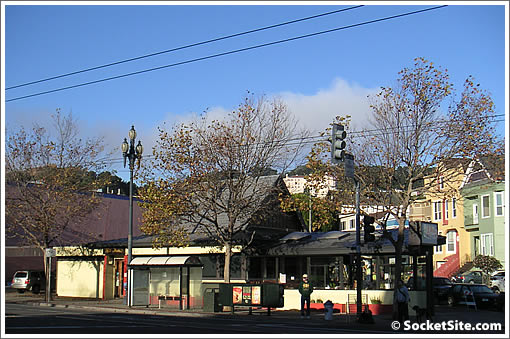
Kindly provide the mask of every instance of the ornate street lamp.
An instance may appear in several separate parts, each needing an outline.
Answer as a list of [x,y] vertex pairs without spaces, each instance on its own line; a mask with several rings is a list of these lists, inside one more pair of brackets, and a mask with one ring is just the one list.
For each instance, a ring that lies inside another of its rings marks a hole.
[[[129,145],[126,137],[124,141],[121,146],[122,151],[124,159],[124,167],[126,167],[126,159],[129,159],[130,176],[129,193],[129,217],[128,240],[128,266],[132,259],[132,246],[133,224],[133,174],[135,162],[137,159],[139,165],[142,157],[143,147],[140,141],[138,141],[138,145],[135,147],[136,132],[133,125],[127,134],[130,140]],[[127,299],[127,304],[130,308],[131,304],[131,298],[129,286],[129,280],[128,281],[126,293]]]

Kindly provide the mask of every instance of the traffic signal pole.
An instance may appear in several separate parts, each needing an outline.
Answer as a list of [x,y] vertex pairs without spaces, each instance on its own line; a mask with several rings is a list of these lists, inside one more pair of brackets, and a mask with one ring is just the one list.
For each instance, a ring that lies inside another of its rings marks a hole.
[[357,316],[359,320],[362,312],[362,282],[361,259],[361,249],[360,214],[360,182],[353,176],[356,192],[355,196],[356,212],[356,248],[356,265],[357,297]]
[[361,258],[360,207],[360,183],[354,174],[354,155],[345,152],[346,143],[344,139],[345,139],[347,135],[344,125],[333,123],[332,128],[332,134],[330,138],[331,144],[331,160],[333,164],[344,164],[345,176],[353,179],[355,184],[356,192],[355,204],[356,212],[355,222],[356,230],[356,265],[357,313],[358,321],[361,317],[362,311],[362,281]]
[[343,125],[334,123],[331,132],[331,162],[334,164],[344,164],[345,176],[353,179],[356,187],[356,312],[359,320],[362,312],[361,291],[363,288],[363,276],[361,270],[361,246],[360,203],[360,183],[354,174],[354,155],[345,152],[346,143],[344,139],[348,136]]

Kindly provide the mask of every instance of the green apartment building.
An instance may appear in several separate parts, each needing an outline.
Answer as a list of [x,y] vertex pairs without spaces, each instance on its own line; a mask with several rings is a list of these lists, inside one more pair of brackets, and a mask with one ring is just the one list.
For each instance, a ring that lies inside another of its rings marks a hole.
[[505,262],[505,243],[506,239],[505,220],[505,204],[504,157],[484,157],[480,159],[472,162],[468,169],[467,175],[461,189],[464,205],[464,223],[466,231],[470,234],[471,248],[471,257],[473,258],[480,254],[485,255],[493,256],[499,260],[504,266]]

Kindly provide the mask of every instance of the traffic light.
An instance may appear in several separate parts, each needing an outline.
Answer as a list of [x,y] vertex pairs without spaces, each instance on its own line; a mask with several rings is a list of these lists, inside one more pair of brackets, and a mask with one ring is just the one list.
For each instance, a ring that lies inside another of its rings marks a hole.
[[340,163],[344,161],[345,153],[345,149],[346,143],[344,139],[346,138],[347,134],[345,130],[343,125],[339,124],[333,124],[331,142],[331,155],[332,163],[336,164]]
[[375,230],[375,226],[372,224],[375,222],[375,218],[371,216],[364,216],[363,220],[364,238],[364,243],[373,242],[375,241],[375,236],[374,234]]

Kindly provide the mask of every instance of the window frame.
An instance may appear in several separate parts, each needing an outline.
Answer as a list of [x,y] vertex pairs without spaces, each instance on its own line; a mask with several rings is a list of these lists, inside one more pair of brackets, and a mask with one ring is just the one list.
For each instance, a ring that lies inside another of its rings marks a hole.
[[455,219],[457,216],[457,200],[454,196],[452,199],[452,219]]
[[[456,240],[457,236],[457,232],[455,230],[451,230],[446,233],[446,253],[456,253],[457,247]],[[450,250],[449,247],[449,237],[450,233],[453,237],[452,242],[451,242],[453,246],[453,250]]]
[[349,222],[349,229],[351,230],[356,228],[356,224],[355,219],[350,219]]
[[474,203],[472,206],[473,218],[473,224],[479,224],[479,208],[478,203]]
[[[480,234],[480,254],[484,255],[493,256],[494,256],[494,238],[493,233],[482,233],[484,234]],[[489,238],[489,250],[487,253],[486,242],[485,238]]]
[[[443,253],[443,245],[438,245],[434,246],[434,254],[439,254]],[[440,231],[439,230],[438,235],[442,235],[442,231]]]
[[[504,192],[494,192],[494,216],[499,217],[504,216],[504,205],[505,207],[504,200]],[[501,203],[499,206],[498,202],[498,198],[496,197],[501,197]],[[502,209],[501,210],[501,213],[498,213],[498,208]]]
[[433,202],[433,211],[434,221],[442,221],[442,201],[438,200]]
[[441,175],[438,179],[438,185],[440,190],[444,189],[444,176]]
[[[488,195],[482,195],[481,198],[481,215],[482,219],[490,218],[490,195],[486,194]],[[487,208],[486,210],[484,206],[484,202],[485,198],[487,202]],[[487,211],[487,215],[485,215],[485,211]]]

